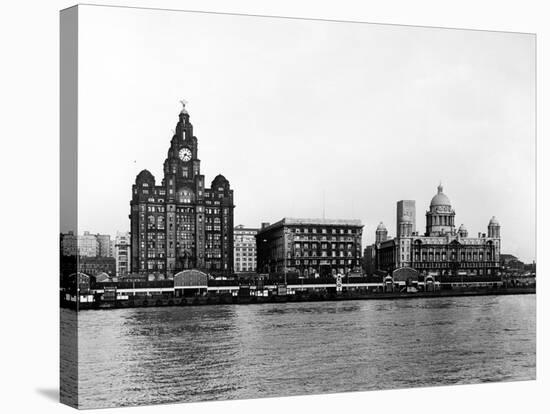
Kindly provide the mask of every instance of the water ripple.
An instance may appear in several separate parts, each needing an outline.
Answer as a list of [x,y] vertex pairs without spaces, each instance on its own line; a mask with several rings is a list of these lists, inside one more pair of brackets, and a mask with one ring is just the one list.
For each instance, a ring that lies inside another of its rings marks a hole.
[[[78,386],[81,408],[89,408],[175,402],[246,398],[438,385],[535,379],[535,295],[417,299],[413,300],[293,303],[246,306],[227,305],[217,306],[128,309],[80,312],[78,332],[79,358]],[[75,325],[64,324],[65,335]]]

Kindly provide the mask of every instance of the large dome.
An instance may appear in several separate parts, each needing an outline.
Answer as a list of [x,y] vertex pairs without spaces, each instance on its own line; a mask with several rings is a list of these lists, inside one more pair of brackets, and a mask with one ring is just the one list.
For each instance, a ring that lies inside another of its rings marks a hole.
[[430,206],[451,206],[451,203],[449,199],[443,192],[443,186],[440,184],[438,187],[438,193],[433,197],[431,201]]

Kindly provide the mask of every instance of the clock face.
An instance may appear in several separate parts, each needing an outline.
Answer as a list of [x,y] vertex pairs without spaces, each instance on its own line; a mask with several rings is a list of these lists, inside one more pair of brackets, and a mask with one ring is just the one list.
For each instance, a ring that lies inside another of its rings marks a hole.
[[192,153],[190,149],[185,147],[179,150],[179,157],[182,161],[186,162],[190,160],[192,157]]

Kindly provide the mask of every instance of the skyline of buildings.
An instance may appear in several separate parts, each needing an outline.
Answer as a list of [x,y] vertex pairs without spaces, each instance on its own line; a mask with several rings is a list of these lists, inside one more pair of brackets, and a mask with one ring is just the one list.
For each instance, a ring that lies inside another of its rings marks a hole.
[[[235,250],[234,257],[246,256],[245,261],[242,259],[241,266],[247,265],[250,270],[250,262],[256,263],[256,253],[255,235],[259,229],[255,228],[249,228],[242,225],[237,225],[234,230]],[[129,232],[117,232],[115,247],[115,270],[116,277],[121,277],[124,279],[143,280],[143,277],[132,273],[124,268],[129,265],[123,261],[129,259],[129,255],[130,247],[128,242],[129,238]],[[361,265],[366,275],[373,275],[377,269],[375,264],[376,258],[376,242],[364,247],[361,259]],[[515,267],[522,268],[525,266],[528,268],[535,266],[535,262],[528,262],[524,263],[515,256],[507,253],[501,253],[499,256],[500,260],[499,265],[506,268],[510,262],[520,264]],[[87,269],[95,269],[97,266],[97,272],[101,271],[110,275],[113,272],[109,270],[110,262],[94,262],[87,259],[91,256],[86,256],[84,262]],[[388,232],[383,223],[380,223],[376,230],[376,239],[378,243],[389,240]],[[66,250],[70,247],[63,244],[63,240],[67,243],[75,243],[76,237],[72,234],[61,234],[62,243],[61,247],[62,251]],[[244,267],[239,268],[239,263],[236,259],[234,269],[236,274],[250,271]],[[468,234],[463,225],[455,232],[463,237],[468,237]],[[121,250],[120,257],[117,253],[117,246]],[[251,272],[256,272],[256,267],[252,266],[255,269]],[[263,223],[264,227],[268,223]],[[89,235],[89,231],[84,232]]]
[[205,187],[205,177],[200,172],[200,160],[198,156],[198,140],[194,133],[185,104],[182,100],[182,106],[164,164],[164,175],[160,185],[156,185],[155,177],[146,168],[136,175],[130,202],[130,232],[118,232],[113,240],[109,234],[92,234],[88,231],[76,236],[70,232],[62,236],[62,254],[94,258],[115,258],[115,275],[140,274],[159,279],[172,277],[181,270],[197,269],[220,274],[248,272],[295,272],[301,276],[356,273],[360,267],[391,272],[402,267],[412,267],[426,273],[461,273],[493,274],[498,271],[500,248],[500,225],[493,216],[486,233],[478,233],[478,237],[469,237],[465,225],[455,228],[455,212],[440,183],[426,214],[426,231],[423,236],[417,231],[416,200],[401,200],[396,203],[396,237],[389,239],[387,227],[381,222],[376,230],[374,244],[370,244],[362,251],[363,224],[358,219],[314,219],[286,217],[272,225],[264,222],[259,229],[234,225],[234,212],[233,191],[224,175],[218,174],[213,180],[210,188]]

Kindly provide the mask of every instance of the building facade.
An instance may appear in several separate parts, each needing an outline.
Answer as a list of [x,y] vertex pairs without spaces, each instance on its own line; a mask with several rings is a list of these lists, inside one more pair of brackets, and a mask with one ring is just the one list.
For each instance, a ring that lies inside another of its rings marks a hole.
[[83,234],[78,236],[78,252],[79,256],[88,257],[95,257],[99,256],[99,243],[96,236],[87,231],[86,230]]
[[234,269],[235,273],[251,272],[255,272],[257,264],[256,257],[257,253],[256,248],[256,235],[259,229],[255,228],[247,228],[242,225],[239,225],[234,228]]
[[116,263],[115,258],[111,257],[95,257],[81,256],[78,261],[78,271],[86,274],[92,276],[96,276],[103,273],[107,274],[111,278],[116,276]]
[[115,240],[115,248],[116,274],[117,277],[124,277],[128,275],[130,271],[130,247],[131,241],[129,232],[117,232]]
[[362,260],[364,275],[371,276],[374,274],[376,269],[375,264],[375,244],[373,244],[365,247],[363,254],[363,262]]
[[359,220],[302,219],[285,218],[273,224],[264,223],[256,236],[258,263],[258,273],[267,273],[292,272],[301,277],[322,277],[339,274],[348,274],[354,272],[361,272],[361,254],[362,232],[363,226]]
[[96,234],[96,238],[98,245],[98,257],[114,257],[114,241],[112,240],[110,235],[106,234]]
[[61,243],[62,255],[67,256],[99,257],[114,257],[114,241],[112,240],[110,235],[102,234],[92,234],[88,231],[86,231],[81,235],[75,235],[72,231],[61,235]]
[[416,209],[414,200],[402,200],[397,202],[397,217],[396,224],[397,238],[407,234],[409,235],[416,231]]
[[73,233],[75,232],[70,231],[67,233],[61,233],[60,237],[61,249],[61,256],[78,256],[78,236]]
[[233,192],[227,179],[222,175],[216,176],[208,189],[205,184],[205,177],[200,172],[200,160],[198,156],[198,141],[193,132],[193,126],[189,120],[189,115],[184,105],[164,163],[164,177],[158,186],[155,177],[146,169],[139,173],[132,188],[132,195],[130,216],[131,226],[131,272],[149,274],[163,274],[169,277],[182,270],[195,268],[215,273],[227,273],[233,271]]
[[389,272],[405,267],[410,267],[425,275],[464,275],[497,275],[499,271],[500,241],[500,225],[494,216],[488,223],[487,233],[478,233],[478,237],[470,237],[466,228],[463,224],[457,230],[455,224],[455,212],[448,197],[443,193],[443,187],[439,184],[437,194],[432,198],[429,209],[426,213],[426,230],[423,236],[415,230],[415,217],[410,214],[404,214],[404,211],[414,212],[414,201],[408,200],[397,202],[397,237],[388,239],[385,227],[381,222],[376,233],[376,265],[377,269]]

